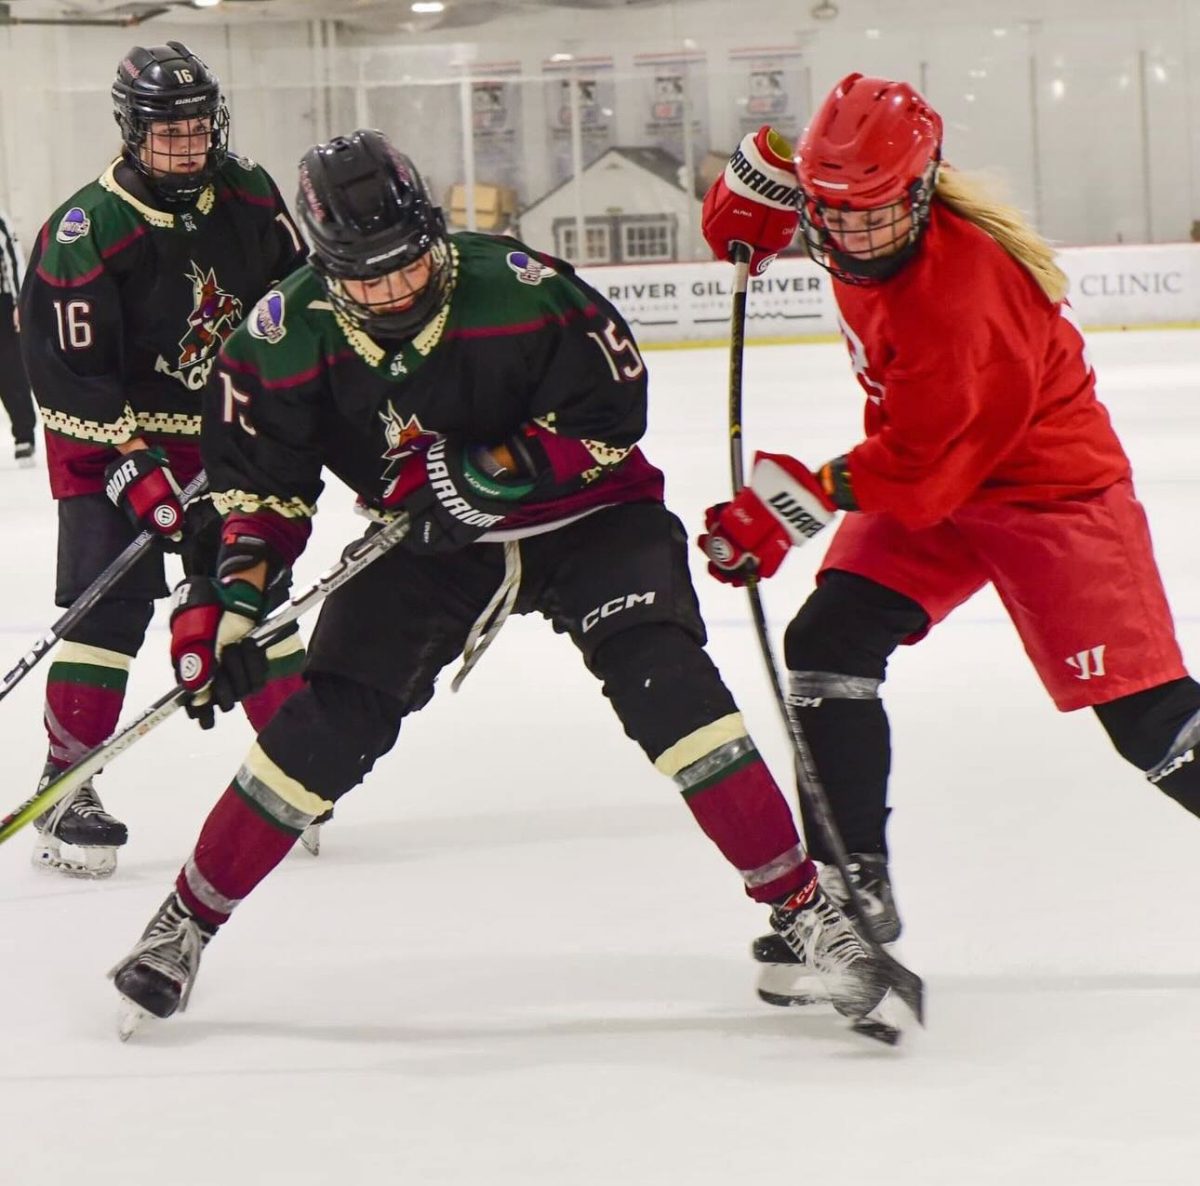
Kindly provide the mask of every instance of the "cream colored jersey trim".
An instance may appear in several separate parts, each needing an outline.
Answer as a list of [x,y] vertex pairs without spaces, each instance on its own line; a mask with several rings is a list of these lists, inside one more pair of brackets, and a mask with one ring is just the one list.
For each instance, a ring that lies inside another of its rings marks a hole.
[[120,419],[114,423],[97,422],[43,407],[41,413],[43,424],[53,431],[75,439],[107,445],[118,445],[131,440],[138,433],[138,422],[127,404]]
[[238,490],[229,490],[213,493],[211,497],[214,505],[222,516],[235,512],[251,514],[261,510],[269,510],[286,518],[310,518],[316,514],[316,505],[308,504],[298,497],[286,500],[273,496],[263,496],[251,492]]
[[[101,186],[133,207],[149,225],[160,228],[169,229],[175,227],[176,219],[174,214],[158,210],[143,202],[130,193],[115,180],[115,169],[122,162],[122,157],[116,157],[98,180]],[[194,204],[199,213],[206,215],[211,212],[215,204],[215,190],[211,184],[203,189]]]

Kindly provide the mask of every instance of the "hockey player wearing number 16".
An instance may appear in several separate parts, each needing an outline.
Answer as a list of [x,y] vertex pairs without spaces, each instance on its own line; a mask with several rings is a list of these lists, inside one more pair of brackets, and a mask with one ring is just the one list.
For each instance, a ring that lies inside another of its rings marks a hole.
[[[44,709],[49,751],[44,777],[50,777],[111,735],[119,715],[132,658],[140,650],[156,599],[167,596],[162,551],[180,552],[185,572],[210,572],[215,562],[219,517],[206,499],[181,510],[179,491],[200,473],[201,399],[217,383],[213,370],[219,346],[263,293],[302,262],[301,241],[273,181],[261,167],[228,152],[228,114],[216,76],[185,45],[133,47],[121,60],[112,89],[114,117],[121,131],[122,151],[100,176],[67,199],[40,229],[20,295],[24,362],[44,418],[51,492],[58,505],[58,558],[55,604],[69,607],[144,528],[160,541],[67,633],[49,671]],[[112,873],[127,827],[104,810],[90,780],[39,819],[35,864],[73,874],[98,877]],[[299,642],[294,634],[273,649],[275,681],[246,708],[259,726],[298,682]]]
[[[942,120],[908,84],[853,74],[839,83],[820,108],[794,151],[767,127],[747,140],[705,198],[703,232],[714,252],[726,259],[743,242],[760,262],[793,236],[798,216],[794,201],[766,202],[760,178],[799,183],[799,223],[813,258],[830,272],[855,375],[867,396],[864,440],[814,472],[786,454],[759,454],[750,486],[731,502],[710,508],[704,545],[715,577],[737,583],[750,571],[769,578],[791,547],[805,542],[842,510],[847,512],[824,558],[817,587],[786,630],[785,653],[790,675],[789,705],[807,736],[864,897],[874,909],[876,934],[894,939],[901,930],[889,884],[886,837],[889,730],[880,695],[888,658],[900,644],[912,644],[989,581],[995,586],[1047,691],[1061,711],[1091,706],[1120,754],[1193,815],[1200,815],[1200,688],[1184,667],[1128,460],[1096,395],[1095,382],[1052,250],[1015,211],[997,202],[978,181],[941,162]],[[754,950],[766,965],[759,992],[786,1005],[812,996],[790,949],[768,936]],[[818,828],[808,828],[815,857],[827,860]]]
[[[633,740],[678,787],[694,816],[788,943],[809,954],[842,1013],[869,1024],[891,1005],[887,982],[846,919],[822,892],[781,795],[710,658],[686,561],[686,534],[662,503],[662,477],[636,446],[645,429],[647,375],[630,331],[616,310],[563,263],[509,239],[447,233],[416,169],[379,131],[360,131],[309,150],[301,164],[298,216],[313,249],[310,264],[264,298],[222,350],[220,369],[227,399],[207,407],[205,460],[218,503],[225,509],[225,555],[232,562],[243,534],[270,541],[272,567],[290,565],[304,548],[326,468],[355,490],[373,516],[409,515],[407,539],[326,601],[310,643],[305,684],[262,733],[206,823],[167,900],[113,978],[136,1010],[165,1018],[186,1004],[203,948],[239,904],[285,855],[307,824],[353,788],[396,741],[403,719],[429,702],[439,672],[461,654],[476,658],[508,613],[539,613],[570,637]],[[180,679],[198,691],[210,677],[223,620],[206,581],[181,586],[172,621],[172,649]],[[258,565],[243,574],[256,587],[270,574]]]

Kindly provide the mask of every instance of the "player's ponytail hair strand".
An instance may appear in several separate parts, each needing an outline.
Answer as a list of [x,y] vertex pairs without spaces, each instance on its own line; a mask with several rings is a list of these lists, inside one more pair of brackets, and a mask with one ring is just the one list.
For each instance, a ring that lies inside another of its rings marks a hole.
[[987,181],[977,175],[961,172],[943,164],[938,171],[935,188],[935,197],[951,209],[984,231],[1029,272],[1049,300],[1056,305],[1066,298],[1069,285],[1068,278],[1055,261],[1055,250],[1028,222],[1019,210],[996,197]]

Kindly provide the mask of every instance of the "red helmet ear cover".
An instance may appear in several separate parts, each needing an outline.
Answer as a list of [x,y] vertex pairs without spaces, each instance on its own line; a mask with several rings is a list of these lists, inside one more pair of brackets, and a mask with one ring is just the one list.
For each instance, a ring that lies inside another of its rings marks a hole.
[[926,172],[931,162],[939,157],[943,133],[942,119],[909,84],[851,74],[838,83],[819,109],[797,145],[794,162],[799,181],[807,199],[818,203],[863,208],[887,204],[905,197]]

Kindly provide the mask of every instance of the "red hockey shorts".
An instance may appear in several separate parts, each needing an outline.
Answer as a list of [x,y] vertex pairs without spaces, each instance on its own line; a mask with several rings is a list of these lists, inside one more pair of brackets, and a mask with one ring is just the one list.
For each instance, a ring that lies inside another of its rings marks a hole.
[[828,549],[821,571],[836,569],[858,574],[913,599],[925,609],[932,627],[989,581],[993,583],[1047,691],[1061,712],[1101,704],[1186,675],[1153,550],[1145,514],[1127,480],[1094,495],[1072,500],[1019,503],[981,503],[965,506],[934,527],[912,532],[884,513],[848,513]]

